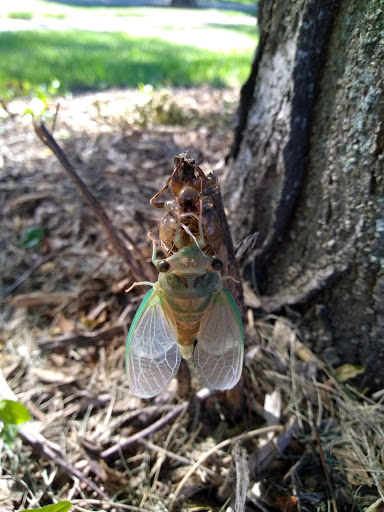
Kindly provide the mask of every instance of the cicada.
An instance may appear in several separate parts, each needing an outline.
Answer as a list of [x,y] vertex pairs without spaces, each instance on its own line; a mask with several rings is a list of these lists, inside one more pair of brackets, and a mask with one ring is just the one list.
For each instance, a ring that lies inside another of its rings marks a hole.
[[[182,358],[188,359],[192,358],[204,382],[209,388],[221,390],[230,389],[239,381],[242,369],[244,345],[244,331],[239,311],[231,294],[223,285],[223,279],[220,275],[223,265],[219,259],[203,250],[206,246],[204,224],[203,191],[199,191],[199,213],[194,210],[174,211],[176,221],[172,243],[173,250],[169,249],[167,258],[157,258],[156,243],[153,239],[152,261],[160,274],[157,283],[141,283],[151,285],[152,289],[145,296],[132,322],[127,339],[127,368],[130,387],[134,394],[143,398],[153,397],[161,392],[176,375]],[[196,214],[198,227],[196,236],[190,228]],[[183,223],[187,217],[182,214],[189,214],[190,218],[187,223]],[[175,194],[175,200],[179,200],[179,194]],[[182,235],[187,232],[188,238]]]

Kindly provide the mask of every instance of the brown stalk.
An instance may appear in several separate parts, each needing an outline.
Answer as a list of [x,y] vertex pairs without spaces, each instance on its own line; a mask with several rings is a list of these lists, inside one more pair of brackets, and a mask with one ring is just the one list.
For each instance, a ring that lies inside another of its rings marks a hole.
[[133,444],[145,437],[154,434],[158,430],[171,421],[176,417],[183,413],[189,406],[189,402],[183,402],[170,411],[170,412],[163,417],[158,420],[148,427],[125,439],[121,439],[119,443],[101,452],[100,457],[104,459],[110,458],[118,454],[132,444]]
[[71,336],[65,335],[55,338],[36,340],[40,348],[46,350],[55,350],[64,346],[75,345],[80,347],[99,346],[116,336],[121,336],[126,333],[126,325],[114,325],[114,326],[91,333],[78,333]]
[[277,432],[283,430],[283,427],[279,425],[274,426],[266,427],[244,433],[239,435],[232,438],[227,439],[216,445],[201,456],[187,472],[179,483],[176,489],[170,502],[169,512],[173,511],[175,504],[180,493],[185,484],[188,480],[199,467],[202,463],[217,451],[238,441],[247,440],[257,436],[265,435],[271,432]]
[[148,277],[138,264],[119,236],[116,229],[115,229],[100,202],[93,196],[79,176],[61,148],[57,143],[53,136],[49,132],[43,122],[38,123],[34,122],[33,124],[35,132],[41,141],[50,148],[60,162],[62,166],[65,170],[83,198],[90,207],[101,225],[107,237],[113,248],[123,259],[132,270],[137,280],[148,281]]
[[[236,302],[242,317],[244,320],[245,312],[244,297],[238,263],[236,257],[231,234],[227,218],[225,213],[223,201],[220,189],[218,189],[218,193],[213,197],[215,207],[220,219],[223,232],[223,244],[220,253],[224,263],[224,271],[223,275],[229,276],[233,279],[226,280],[225,285],[230,291]],[[217,182],[217,174],[211,174],[207,176]]]
[[21,428],[19,432],[20,436],[34,448],[38,450],[49,459],[65,470],[68,474],[77,478],[84,483],[98,495],[104,499],[108,499],[108,497],[93,481],[88,478],[79,470],[67,461],[50,446],[48,442],[40,433],[36,434],[29,423]]
[[[187,458],[179,455],[173,452],[171,452],[155,444],[142,439],[138,442],[150,450],[157,452],[167,457],[171,460],[177,461],[185,465],[191,466],[195,463]],[[219,474],[204,465],[200,465],[199,469],[203,471],[215,481],[222,483],[224,478]]]
[[321,463],[325,477],[327,486],[330,494],[333,512],[338,512],[338,509],[330,477],[323,450],[320,437],[316,426],[314,422],[312,422],[312,430],[316,440],[318,446]]

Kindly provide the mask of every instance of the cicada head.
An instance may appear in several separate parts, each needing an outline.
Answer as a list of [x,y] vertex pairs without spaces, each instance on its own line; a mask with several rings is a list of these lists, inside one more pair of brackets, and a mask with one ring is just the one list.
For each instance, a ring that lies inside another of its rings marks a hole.
[[223,263],[217,258],[215,258],[203,252],[199,247],[193,246],[187,246],[165,259],[156,259],[153,261],[159,273],[170,274],[174,274],[180,276],[201,276],[208,272],[220,272],[223,267]]

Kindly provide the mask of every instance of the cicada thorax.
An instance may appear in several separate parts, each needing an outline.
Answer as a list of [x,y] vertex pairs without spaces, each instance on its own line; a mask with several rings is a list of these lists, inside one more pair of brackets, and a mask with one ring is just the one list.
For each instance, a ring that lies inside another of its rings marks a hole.
[[[164,306],[167,313],[167,317],[172,319],[177,332],[177,338],[178,344],[184,347],[190,346],[194,344],[201,324],[201,319],[212,301],[212,294],[220,288],[220,278],[218,272],[207,271],[202,275],[184,275],[176,274],[177,270],[169,274],[160,274],[159,279],[159,285],[164,295]],[[181,253],[175,256],[178,257],[185,251],[182,249]]]

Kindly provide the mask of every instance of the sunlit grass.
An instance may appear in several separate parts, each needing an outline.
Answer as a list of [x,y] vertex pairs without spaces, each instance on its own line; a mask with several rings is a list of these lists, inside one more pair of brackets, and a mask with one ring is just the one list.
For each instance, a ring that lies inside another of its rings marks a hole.
[[[48,83],[54,78],[60,80],[62,91],[75,91],[116,87],[135,87],[140,83],[150,83],[156,86],[168,85],[177,86],[195,86],[208,83],[218,87],[240,85],[247,77],[250,67],[252,47],[247,51],[226,52],[220,53],[195,46],[167,41],[153,37],[132,37],[124,33],[100,33],[70,30],[57,32],[51,31],[29,31],[0,33],[0,52],[2,81],[12,80],[27,81],[34,85]],[[8,50],[3,53],[4,47]]]
[[[39,0],[0,0],[0,16],[6,16],[11,12],[30,12],[37,16],[51,15],[56,14],[60,15],[73,16],[84,14],[104,16],[108,15],[125,16],[135,15],[134,11],[144,10],[147,8],[123,7],[96,7],[92,6],[88,7],[68,5],[54,2]],[[241,6],[243,4],[250,6],[255,6],[256,11],[257,0],[227,0],[233,3],[237,3]],[[236,11],[226,11],[230,15],[241,14]]]
[[7,14],[8,18],[15,19],[21,19],[28,20],[33,18],[34,17],[34,13],[33,12],[25,11],[12,11]]
[[42,84],[50,84],[54,78],[60,81],[60,91],[101,90],[113,87],[136,87],[140,83],[150,83],[155,86],[196,86],[207,83],[217,87],[238,86],[246,80],[257,41],[256,18],[243,13],[202,9],[181,9],[140,7],[122,8],[79,8],[38,0],[16,0],[4,3],[0,0],[0,12],[11,17],[16,13],[33,12],[33,19],[24,23],[46,25],[48,17],[53,18],[53,29],[0,32],[0,85],[13,82],[27,83],[30,90]]

